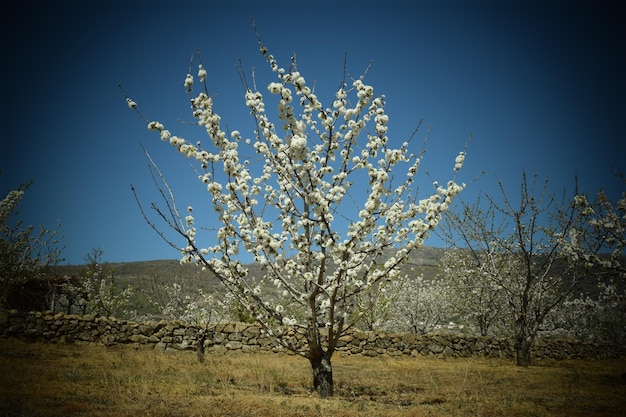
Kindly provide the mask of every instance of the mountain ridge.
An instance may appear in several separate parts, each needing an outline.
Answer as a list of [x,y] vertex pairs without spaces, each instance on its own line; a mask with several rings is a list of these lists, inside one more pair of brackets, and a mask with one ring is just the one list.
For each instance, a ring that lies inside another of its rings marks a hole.
[[[101,262],[106,266],[113,269],[116,280],[130,282],[143,278],[149,279],[156,276],[165,275],[171,278],[177,277],[195,281],[200,274],[205,281],[208,273],[210,280],[218,280],[210,272],[202,271],[194,264],[181,264],[179,260],[173,259],[158,259],[154,260],[119,262]],[[446,249],[429,246],[425,246],[410,253],[406,268],[419,267],[429,269],[436,268]],[[79,275],[86,265],[60,265],[54,267],[55,273],[71,275]],[[251,275],[256,276],[261,272],[261,267],[255,263],[247,263],[246,265],[251,271]],[[390,257],[395,250],[386,250],[383,255],[383,259]]]

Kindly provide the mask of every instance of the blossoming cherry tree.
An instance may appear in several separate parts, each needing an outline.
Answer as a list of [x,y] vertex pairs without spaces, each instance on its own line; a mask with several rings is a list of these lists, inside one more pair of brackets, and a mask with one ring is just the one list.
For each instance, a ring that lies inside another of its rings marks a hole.
[[[463,164],[466,152],[462,152],[451,162],[451,180],[444,186],[435,185],[431,194],[419,199],[415,178],[425,150],[410,153],[411,138],[397,146],[387,136],[389,117],[385,112],[385,96],[375,96],[373,87],[364,83],[364,77],[349,79],[344,75],[330,106],[324,105],[298,70],[294,56],[288,69],[282,67],[259,40],[260,49],[276,79],[266,87],[271,99],[247,83],[244,73],[245,101],[256,127],[250,138],[236,130],[229,133],[224,129],[206,85],[207,73],[200,60],[197,75],[202,87],[195,95],[196,82],[190,71],[183,84],[191,98],[191,109],[198,125],[204,127],[209,142],[205,145],[173,135],[162,123],[145,118],[138,110],[136,102],[127,97],[128,105],[145,120],[150,130],[155,131],[178,152],[197,163],[197,177],[205,186],[218,226],[214,243],[204,246],[196,240],[198,226],[191,206],[184,219],[168,221],[185,242],[180,248],[183,262],[194,262],[217,276],[226,289],[233,294],[267,332],[286,347],[307,358],[312,366],[314,387],[322,398],[333,394],[331,358],[339,340],[377,300],[376,294],[385,284],[398,278],[401,266],[436,226],[454,198],[466,186],[455,182],[456,174]],[[262,267],[262,276],[252,276],[241,252]],[[371,292],[369,304],[355,303],[356,296]],[[293,338],[306,338],[306,350],[299,351]],[[272,101],[277,105],[275,118],[265,105]],[[153,205],[163,220],[168,212]],[[256,155],[257,164],[242,155]]]

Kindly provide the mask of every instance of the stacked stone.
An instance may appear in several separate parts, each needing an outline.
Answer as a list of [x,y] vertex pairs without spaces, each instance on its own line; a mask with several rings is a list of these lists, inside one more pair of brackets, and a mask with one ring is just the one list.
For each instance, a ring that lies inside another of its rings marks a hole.
[[[306,341],[291,329],[284,329],[281,341],[264,333],[259,326],[245,323],[222,323],[202,327],[178,321],[157,321],[141,323],[109,317],[79,316],[60,313],[54,314],[50,311],[24,313],[11,310],[0,312],[0,336],[53,343],[95,343],[107,346],[122,344],[146,345],[162,351],[175,350],[197,350],[197,340],[202,340],[203,346],[202,352],[213,354],[233,352],[291,352],[282,345],[287,344],[295,350],[306,351]],[[394,334],[377,331],[368,332],[352,330],[338,339],[337,350],[345,355],[386,356],[468,357],[477,356],[486,357],[509,358],[515,354],[512,340],[450,333],[421,335],[407,334]],[[571,339],[537,339],[532,351],[533,358],[566,359],[602,359],[619,357],[624,354],[623,348],[605,344],[586,343]]]

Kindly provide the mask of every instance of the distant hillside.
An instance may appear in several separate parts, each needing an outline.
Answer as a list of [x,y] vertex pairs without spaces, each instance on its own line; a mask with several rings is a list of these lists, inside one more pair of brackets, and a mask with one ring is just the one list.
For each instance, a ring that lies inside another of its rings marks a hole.
[[[195,265],[191,264],[181,265],[178,260],[154,260],[150,261],[144,261],[113,263],[106,264],[114,270],[114,274],[116,286],[123,287],[131,285],[137,288],[147,288],[151,285],[156,285],[175,282],[181,284],[185,284],[187,287],[209,289],[214,288],[218,283],[218,279],[209,272],[203,271]],[[59,273],[73,275],[79,275],[84,268],[83,264],[78,266],[59,266],[55,268]]]
[[[202,271],[196,266],[191,264],[183,265],[177,260],[154,260],[150,261],[125,262],[121,263],[109,263],[108,265],[114,269],[117,285],[130,284],[139,288],[144,288],[149,280],[184,282],[188,284],[196,284],[203,288],[209,288],[218,284],[218,280],[208,272]],[[439,260],[444,253],[445,249],[426,246],[412,253],[406,267],[420,270],[428,276],[432,274],[426,272],[437,268]],[[79,275],[84,266],[66,266],[55,267],[60,274]],[[258,276],[263,272],[259,265],[249,264],[250,276]]]

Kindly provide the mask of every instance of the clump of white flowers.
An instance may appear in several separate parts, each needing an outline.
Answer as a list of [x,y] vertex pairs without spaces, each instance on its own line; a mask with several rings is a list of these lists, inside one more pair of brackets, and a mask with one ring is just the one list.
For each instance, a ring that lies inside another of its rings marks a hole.
[[13,190],[8,193],[0,203],[0,225],[5,226],[3,225],[7,224],[8,219],[16,208],[21,200],[24,194],[24,190]]
[[187,74],[186,78],[185,79],[184,85],[187,91],[187,92],[191,92],[191,91],[193,84],[193,77],[191,74]]
[[457,171],[461,169],[462,168],[465,157],[465,152],[460,152],[460,153],[456,158],[455,160],[454,171]]
[[[623,257],[626,246],[626,193],[622,193],[622,198],[613,204],[604,191],[600,191],[592,203],[586,196],[581,194],[574,197],[573,206],[583,218],[586,228],[582,228],[575,234],[570,234],[569,239],[563,238],[563,243],[565,250],[570,258],[577,259],[581,258],[588,262],[589,267],[596,265],[617,271],[626,276],[626,266],[623,261]],[[610,256],[605,256],[595,253],[592,248],[602,247]]]
[[198,77],[200,81],[200,82],[204,82],[206,78],[207,74],[207,72],[203,67],[201,64],[198,67]]
[[13,216],[19,216],[18,207],[28,186],[9,191],[4,198],[0,198],[0,305],[5,305],[7,295],[24,284],[24,279],[38,276],[50,266],[58,263],[60,251],[57,247],[59,241],[58,233],[59,229],[50,230],[41,225],[37,227],[33,225],[27,226]]

